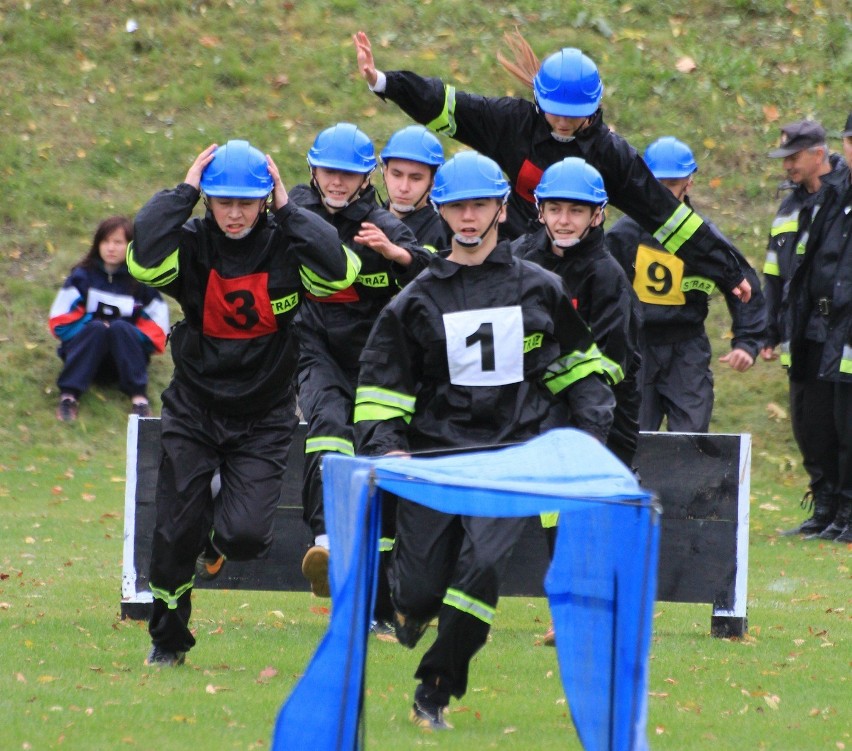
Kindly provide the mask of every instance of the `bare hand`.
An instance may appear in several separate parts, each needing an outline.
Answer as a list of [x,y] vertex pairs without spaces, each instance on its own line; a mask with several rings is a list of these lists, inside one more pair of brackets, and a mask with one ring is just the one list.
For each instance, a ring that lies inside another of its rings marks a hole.
[[728,363],[732,369],[738,372],[744,372],[750,368],[754,363],[754,358],[747,352],[740,348],[734,348],[726,355],[720,357],[718,362]]
[[364,32],[360,31],[353,35],[353,40],[357,53],[357,63],[359,71],[370,87],[374,87],[378,79],[377,71],[372,52],[370,40]]
[[741,302],[746,303],[751,299],[751,284],[744,278],[737,286],[733,288],[732,292]]
[[278,210],[287,204],[289,200],[288,194],[278,169],[271,156],[266,154],[267,165],[271,176],[273,180],[273,209]]
[[774,347],[767,346],[760,350],[760,354],[761,358],[765,361],[772,361],[777,360],[779,356],[776,352]]
[[200,183],[203,172],[213,159],[218,145],[214,143],[209,146],[197,156],[187,173],[184,182],[192,186],[197,190],[200,190]]
[[392,243],[384,232],[374,224],[367,222],[363,222],[358,234],[352,239],[356,242],[369,247],[387,259],[405,266],[410,265],[412,258],[410,253],[403,248]]

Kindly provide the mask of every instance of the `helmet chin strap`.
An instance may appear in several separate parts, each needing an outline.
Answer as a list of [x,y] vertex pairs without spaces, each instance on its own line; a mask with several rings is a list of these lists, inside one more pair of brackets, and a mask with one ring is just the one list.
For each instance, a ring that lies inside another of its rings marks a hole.
[[339,210],[343,209],[350,205],[361,193],[364,187],[364,183],[368,178],[368,174],[364,176],[364,180],[348,198],[340,200],[338,199],[331,199],[324,193],[315,177],[312,169],[312,184],[320,195],[322,201],[325,206],[332,209]]
[[[259,207],[257,215],[251,225],[236,233],[230,233],[224,230],[223,231],[227,239],[234,240],[242,239],[252,232],[259,220],[262,213],[263,214],[267,207],[269,196],[267,196],[263,204]],[[206,209],[212,211],[207,194],[202,194],[203,201]]]
[[463,246],[471,248],[478,247],[483,243],[485,238],[496,226],[504,204],[501,204],[485,231],[481,235],[472,237],[462,235],[456,232],[453,236],[453,241]]
[[415,212],[429,194],[432,188],[433,182],[430,183],[426,190],[411,204],[402,204],[390,201],[389,202],[389,206],[396,212],[400,214],[407,214]]
[[594,225],[594,221],[598,212],[603,212],[602,208],[598,207],[591,217],[589,223],[579,236],[562,239],[557,239],[545,222],[544,226],[547,234],[553,246],[560,249],[567,249],[575,246],[586,238]]

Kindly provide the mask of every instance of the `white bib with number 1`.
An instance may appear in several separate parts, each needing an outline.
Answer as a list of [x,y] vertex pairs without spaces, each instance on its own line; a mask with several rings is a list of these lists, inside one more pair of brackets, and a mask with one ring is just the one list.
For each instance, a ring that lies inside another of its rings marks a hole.
[[521,382],[524,376],[523,367],[523,349],[524,335],[522,310],[520,306],[479,309],[443,314],[450,379],[451,384],[462,386],[498,386]]

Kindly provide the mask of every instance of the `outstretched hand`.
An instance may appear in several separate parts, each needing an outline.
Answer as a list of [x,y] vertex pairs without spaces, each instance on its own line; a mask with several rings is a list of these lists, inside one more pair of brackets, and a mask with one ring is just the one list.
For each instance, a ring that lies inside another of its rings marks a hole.
[[288,204],[289,197],[278,168],[269,154],[266,154],[267,165],[270,175],[273,180],[273,191],[272,195],[273,203],[273,209],[277,210]]
[[214,143],[209,146],[197,156],[187,172],[184,182],[192,186],[197,190],[200,190],[200,182],[204,170],[213,159],[218,145]]
[[354,242],[367,246],[388,260],[407,267],[412,263],[412,256],[407,250],[391,242],[383,230],[371,222],[363,222],[358,233],[353,237]]
[[358,31],[352,37],[357,53],[357,63],[359,71],[370,87],[374,87],[378,79],[378,75],[373,56],[370,40],[364,32]]

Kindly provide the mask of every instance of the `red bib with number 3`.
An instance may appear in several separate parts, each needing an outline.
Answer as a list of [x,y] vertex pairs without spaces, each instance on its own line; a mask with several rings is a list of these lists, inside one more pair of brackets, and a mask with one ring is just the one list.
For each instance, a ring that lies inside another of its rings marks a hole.
[[268,273],[259,273],[233,278],[223,278],[214,270],[210,270],[204,303],[203,332],[206,336],[228,339],[246,339],[267,335],[277,331],[277,324],[273,313],[268,290]]

